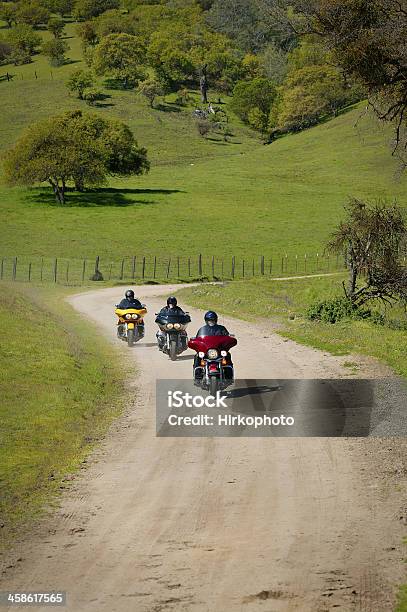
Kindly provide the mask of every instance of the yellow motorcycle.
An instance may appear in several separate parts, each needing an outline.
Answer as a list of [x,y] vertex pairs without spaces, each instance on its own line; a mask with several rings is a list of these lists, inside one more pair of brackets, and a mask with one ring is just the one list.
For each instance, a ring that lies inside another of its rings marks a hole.
[[117,336],[124,341],[126,341],[129,347],[133,346],[137,342],[144,337],[144,317],[147,312],[145,305],[140,309],[133,308],[125,309],[116,308],[115,313],[118,317],[117,330]]

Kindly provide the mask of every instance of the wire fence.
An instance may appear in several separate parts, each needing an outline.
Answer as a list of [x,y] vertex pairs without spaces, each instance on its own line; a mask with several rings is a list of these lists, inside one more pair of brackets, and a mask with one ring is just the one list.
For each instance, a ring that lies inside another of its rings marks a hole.
[[87,284],[91,281],[144,282],[158,282],[179,281],[190,282],[196,280],[238,280],[253,278],[304,275],[345,271],[346,267],[345,257],[316,253],[300,255],[285,254],[278,256],[263,256],[243,258],[234,256],[225,257],[196,255],[190,257],[174,255],[166,257],[150,255],[134,255],[121,258],[98,257],[90,258],[33,257],[27,256],[2,257],[0,261],[0,280],[28,282],[55,283],[65,285],[76,285]]
[[40,72],[36,70],[31,71],[33,72],[20,72],[16,73],[8,72],[0,74],[0,81],[6,82],[10,82],[24,80],[34,80],[41,79],[54,80],[54,73],[52,70]]

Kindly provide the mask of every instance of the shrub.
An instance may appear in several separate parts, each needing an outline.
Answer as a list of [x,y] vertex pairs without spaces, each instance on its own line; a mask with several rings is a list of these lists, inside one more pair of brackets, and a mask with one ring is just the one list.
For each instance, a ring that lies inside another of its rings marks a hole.
[[339,297],[312,304],[308,309],[306,315],[309,319],[333,324],[345,318],[356,319],[365,319],[370,318],[372,314],[370,310],[359,308],[353,304],[351,300],[345,297]]
[[202,137],[206,137],[209,132],[211,131],[212,127],[212,125],[210,121],[206,119],[198,119],[196,123],[198,132]]
[[103,93],[99,90],[94,88],[89,88],[85,89],[82,95],[82,99],[86,101],[86,103],[90,105],[94,105],[105,97]]

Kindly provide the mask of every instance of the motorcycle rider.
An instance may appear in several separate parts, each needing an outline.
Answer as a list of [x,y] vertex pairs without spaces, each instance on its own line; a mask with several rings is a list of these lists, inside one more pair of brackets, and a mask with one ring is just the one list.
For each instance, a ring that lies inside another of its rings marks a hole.
[[[139,299],[135,297],[134,291],[130,289],[125,291],[125,296],[120,303],[116,305],[116,308],[123,310],[130,309],[134,309],[139,310],[143,308],[143,306]],[[144,321],[139,320],[138,326],[141,337],[144,337]],[[121,337],[123,325],[118,325],[117,332],[118,336]]]
[[218,315],[213,311],[209,311],[204,315],[205,325],[198,330],[196,337],[201,336],[209,336],[230,335],[228,331],[225,326],[218,324]]
[[[165,316],[169,314],[180,315],[185,314],[182,308],[178,306],[177,300],[175,296],[170,296],[167,300],[167,305],[161,309],[159,314]],[[158,345],[161,351],[165,343],[165,332],[159,329],[156,334]]]
[[167,300],[167,305],[165,306],[161,309],[160,314],[161,314],[165,315],[170,313],[175,314],[184,314],[184,312],[182,308],[178,306],[177,300],[175,296],[170,296]]
[[129,309],[133,308],[138,310],[142,308],[142,305],[140,301],[136,298],[135,297],[134,291],[130,289],[128,289],[125,293],[125,297],[122,299],[120,303],[116,305],[117,308],[122,309]]
[[[211,336],[229,336],[230,334],[225,326],[218,324],[218,316],[216,312],[212,311],[208,311],[204,316],[205,324],[197,331],[196,337]],[[193,369],[196,378],[203,378],[203,372],[200,367],[200,359],[198,353],[195,355]],[[233,366],[233,365],[230,353],[228,353],[227,359],[229,365]],[[225,368],[227,373],[232,372],[229,368]]]

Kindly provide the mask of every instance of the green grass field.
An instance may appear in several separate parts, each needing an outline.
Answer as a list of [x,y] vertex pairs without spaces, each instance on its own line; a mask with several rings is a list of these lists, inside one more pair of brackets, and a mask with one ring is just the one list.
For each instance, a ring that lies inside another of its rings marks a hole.
[[[284,281],[275,281],[255,279],[243,282],[239,281],[222,285],[204,285],[185,289],[179,292],[179,299],[203,309],[211,309],[243,319],[270,318],[281,324],[278,333],[303,344],[339,355],[354,353],[372,356],[389,364],[398,374],[407,377],[407,332],[376,325],[368,321],[343,320],[334,325],[310,321],[304,316],[307,309],[311,304],[343,294],[341,285],[342,277],[338,276]],[[399,309],[387,309],[387,317],[406,320],[406,315]]]
[[[388,148],[389,135],[364,113],[363,104],[328,123],[264,146],[258,135],[249,130],[231,115],[230,129],[233,134],[228,143],[217,133],[206,139],[199,137],[190,112],[200,102],[197,93],[188,109],[177,106],[172,95],[160,102],[162,110],[150,109],[146,101],[133,91],[108,90],[104,89],[110,96],[101,107],[92,110],[105,116],[117,117],[129,124],[141,144],[148,148],[152,169],[149,175],[128,180],[111,180],[108,186],[87,194],[70,194],[67,208],[56,207],[49,189],[12,189],[2,186],[0,190],[0,212],[2,219],[2,256],[27,255],[68,257],[121,256],[139,254],[194,256],[200,252],[206,255],[247,257],[314,254],[320,252],[329,233],[342,214],[342,207],[349,195],[373,199],[397,199],[403,206],[407,205],[406,178],[397,179],[397,165]],[[52,70],[52,81],[47,60],[39,55],[31,65],[8,68],[16,76],[12,82],[0,81],[3,109],[0,121],[1,150],[11,146],[26,127],[36,120],[69,109],[79,108],[90,110],[88,106],[67,93],[65,82],[70,72],[81,66],[81,53],[73,23],[67,26],[70,64]]]
[[0,553],[12,536],[35,517],[59,489],[65,476],[78,469],[79,465],[119,410],[122,378],[116,359],[112,360],[112,352],[89,325],[81,320],[62,299],[64,293],[3,284],[0,300],[0,324],[2,331],[2,341],[0,350],[1,394],[0,418],[1,422],[0,441],[0,518],[1,530]]

